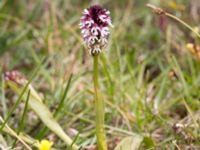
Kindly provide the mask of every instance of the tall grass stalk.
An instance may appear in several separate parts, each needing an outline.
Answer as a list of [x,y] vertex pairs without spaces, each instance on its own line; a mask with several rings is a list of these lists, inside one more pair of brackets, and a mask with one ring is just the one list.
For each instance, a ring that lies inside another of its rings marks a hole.
[[200,38],[200,34],[194,30],[191,26],[182,20],[172,14],[171,14],[167,12],[161,8],[158,7],[151,4],[147,4],[146,6],[154,10],[156,14],[160,15],[164,15],[168,17],[177,21],[190,30],[195,34],[196,34],[197,37]]

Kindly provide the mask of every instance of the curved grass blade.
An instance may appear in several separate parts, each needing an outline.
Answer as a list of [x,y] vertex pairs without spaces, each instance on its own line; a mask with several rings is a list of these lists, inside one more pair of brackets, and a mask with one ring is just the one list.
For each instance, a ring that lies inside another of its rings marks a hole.
[[[72,78],[73,75],[71,74],[68,81],[63,94],[60,100],[60,103],[59,103],[57,108],[53,115],[55,118],[61,110],[64,105],[64,101],[66,98],[70,85]],[[46,127],[44,128],[39,132],[37,137],[40,139],[45,135],[48,130],[48,128]]]
[[[29,87],[30,91],[31,91],[28,105],[38,116],[45,125],[58,136],[69,146],[70,145],[73,143],[72,139],[66,134],[62,128],[58,123],[53,117],[53,115],[46,106],[42,103],[42,99],[40,97],[31,85],[29,85]],[[11,89],[15,92],[20,95],[21,91],[22,93],[22,88],[13,82],[12,81],[8,81],[7,83]],[[78,146],[74,144],[72,148],[74,149],[72,150],[77,150],[78,148]],[[32,90],[34,90],[34,91],[32,94]],[[24,95],[23,98],[24,99],[25,99]]]

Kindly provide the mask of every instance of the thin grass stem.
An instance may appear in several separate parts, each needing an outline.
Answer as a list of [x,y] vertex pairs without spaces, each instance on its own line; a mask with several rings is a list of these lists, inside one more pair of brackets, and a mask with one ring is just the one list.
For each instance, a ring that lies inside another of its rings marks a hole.
[[175,16],[174,15],[167,12],[161,8],[158,7],[151,4],[147,4],[146,6],[154,10],[155,13],[159,15],[164,15],[168,17],[177,21],[190,30],[195,34],[196,34],[197,37],[200,38],[200,34],[194,30],[191,26],[179,18]]

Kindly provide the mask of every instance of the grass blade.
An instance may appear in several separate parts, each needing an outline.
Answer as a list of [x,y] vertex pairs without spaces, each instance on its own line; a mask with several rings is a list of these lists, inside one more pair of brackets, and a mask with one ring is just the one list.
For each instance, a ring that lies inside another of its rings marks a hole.
[[[60,103],[59,103],[57,108],[53,115],[54,115],[55,118],[61,110],[64,105],[64,101],[67,95],[70,85],[72,78],[73,75],[70,75],[69,79],[63,94],[61,98]],[[41,139],[46,133],[48,130],[48,128],[46,127],[42,129],[38,134],[37,138]]]
[[[26,111],[27,113],[29,99],[30,95],[30,90],[29,90],[27,95],[27,99],[26,100],[24,109],[21,120],[20,121],[19,128],[17,132],[18,136],[19,134],[23,129],[24,127],[24,122]],[[12,147],[13,149],[15,147],[17,140],[15,140]]]
[[[68,146],[72,144],[73,141],[72,140],[64,131],[60,125],[58,123],[53,117],[53,115],[46,106],[46,105],[43,104],[41,99],[40,97],[36,92],[36,90],[33,94],[32,91],[34,88],[30,85],[31,88],[29,88],[31,91],[31,93],[28,105],[37,115],[46,126],[58,136],[65,142]],[[21,93],[22,88],[20,89],[21,88],[14,83],[15,82],[9,81],[8,84],[12,90],[19,94]],[[77,150],[78,148],[79,147],[74,144],[73,146],[73,150]],[[25,99],[25,97],[22,98]],[[39,97],[40,99],[38,99]]]

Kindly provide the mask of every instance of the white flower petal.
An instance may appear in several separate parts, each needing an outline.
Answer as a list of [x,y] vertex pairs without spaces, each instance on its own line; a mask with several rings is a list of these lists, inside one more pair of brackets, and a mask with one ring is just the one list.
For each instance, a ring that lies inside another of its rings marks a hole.
[[89,11],[86,9],[85,8],[83,14],[89,14]]

